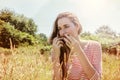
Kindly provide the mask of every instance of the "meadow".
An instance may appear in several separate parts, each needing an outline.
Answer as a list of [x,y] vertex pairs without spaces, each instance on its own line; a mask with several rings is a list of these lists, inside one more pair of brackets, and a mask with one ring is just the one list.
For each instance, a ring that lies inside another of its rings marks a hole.
[[[27,47],[21,47],[12,49],[8,49],[0,48],[0,80],[52,80],[52,75],[53,73],[52,68],[52,64],[51,60],[50,53],[49,51],[46,51],[42,56],[40,50],[40,46],[29,46]],[[103,53],[102,58],[102,80],[120,80],[120,57],[115,57],[117,56],[106,54],[108,53]]]

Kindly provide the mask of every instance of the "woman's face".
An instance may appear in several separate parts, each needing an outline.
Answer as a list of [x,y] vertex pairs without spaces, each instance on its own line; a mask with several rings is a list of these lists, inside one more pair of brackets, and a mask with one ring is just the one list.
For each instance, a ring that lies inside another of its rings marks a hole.
[[64,37],[66,33],[67,34],[70,35],[74,37],[77,37],[78,35],[78,28],[79,30],[78,26],[77,26],[68,18],[64,17],[60,19],[59,18],[57,25],[58,23],[58,28],[60,37]]

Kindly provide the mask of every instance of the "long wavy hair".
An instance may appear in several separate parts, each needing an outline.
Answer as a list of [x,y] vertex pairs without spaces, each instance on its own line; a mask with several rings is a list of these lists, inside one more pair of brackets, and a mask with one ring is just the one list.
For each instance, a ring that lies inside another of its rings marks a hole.
[[[58,27],[58,20],[65,17],[70,19],[72,23],[73,22],[75,25],[79,26],[79,29],[78,34],[80,34],[82,29],[81,24],[79,22],[78,18],[73,14],[69,12],[62,12],[64,13],[60,13],[57,17],[54,23],[53,30],[52,34],[51,35],[49,41],[51,45],[53,43],[53,39],[56,37],[60,37]],[[64,44],[63,43],[63,47],[60,48],[60,54],[59,58],[62,71],[62,80],[65,80],[67,77],[67,71],[66,64],[68,60],[70,51],[70,48],[66,45],[64,40],[62,40]]]

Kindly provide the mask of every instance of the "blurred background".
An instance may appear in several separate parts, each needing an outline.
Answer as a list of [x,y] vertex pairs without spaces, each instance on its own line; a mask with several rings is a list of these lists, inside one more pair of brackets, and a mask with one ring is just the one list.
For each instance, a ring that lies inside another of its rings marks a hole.
[[73,13],[77,15],[81,24],[83,28],[83,30],[79,37],[82,39],[93,40],[97,41],[101,43],[103,53],[102,58],[102,66],[103,70],[102,76],[102,80],[120,80],[120,29],[119,31],[120,23],[120,0],[0,0],[0,80],[52,80],[52,76],[53,72],[52,69],[52,65],[50,51],[52,47],[51,46],[48,42],[48,40],[51,34],[53,27],[53,25],[54,21],[59,13],[68,11]]

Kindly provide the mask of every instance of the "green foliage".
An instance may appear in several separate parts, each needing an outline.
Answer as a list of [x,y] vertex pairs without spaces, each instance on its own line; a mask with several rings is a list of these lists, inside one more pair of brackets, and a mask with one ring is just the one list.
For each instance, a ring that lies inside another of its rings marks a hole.
[[99,40],[100,38],[96,35],[94,35],[89,32],[85,32],[83,33],[82,33],[80,37],[83,39],[90,40],[100,41]]
[[100,37],[100,35],[98,34],[94,35],[88,32],[85,32],[81,34],[80,38],[87,40],[93,40],[97,41],[101,43],[102,49],[103,51],[107,51],[105,50],[114,44],[118,44],[116,43],[120,42],[120,38],[116,38],[104,37]]
[[38,43],[41,43],[45,45],[48,45],[47,38],[45,34],[41,33],[37,34],[35,35],[37,36],[35,36],[38,41]]
[[10,22],[12,14],[13,16],[14,14],[14,12],[7,9],[4,9],[0,11],[0,20],[4,21],[5,22]]
[[0,11],[0,46],[2,47],[9,48],[11,44],[10,45],[10,40],[13,42],[11,43],[17,47],[21,45],[24,46],[28,45],[39,44],[37,43],[47,45],[47,39],[46,35],[41,33],[39,34],[35,34],[35,33],[37,30],[37,26],[31,18],[28,18],[23,15],[17,14],[12,11],[11,11],[7,9],[4,9]]
[[35,35],[35,33],[37,30],[37,26],[32,19],[29,19],[25,17],[22,15],[18,15],[16,16],[12,16],[11,22],[10,22],[13,26],[14,24],[15,29],[19,30],[23,32],[29,33],[31,35]]
[[8,23],[5,24],[1,25],[0,26],[0,46],[4,47],[9,48],[11,44],[10,43],[10,38],[11,40],[13,45],[17,46],[16,47],[22,44],[26,43],[30,45],[33,45],[35,41],[35,38],[31,35],[27,33],[22,32],[16,29],[14,29],[14,27]]
[[85,32],[81,34],[81,37],[90,36],[92,34],[89,32]]
[[36,29],[37,31],[37,26],[32,19],[28,18],[23,15],[17,14],[12,11],[11,11],[7,9],[3,10],[1,10],[0,13],[0,20],[1,20],[5,22],[10,23],[12,25],[13,25],[14,28],[23,32],[29,33],[31,35],[35,35]]

